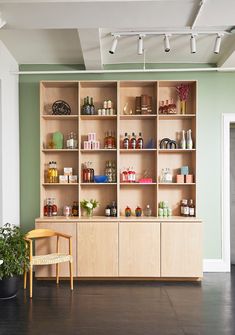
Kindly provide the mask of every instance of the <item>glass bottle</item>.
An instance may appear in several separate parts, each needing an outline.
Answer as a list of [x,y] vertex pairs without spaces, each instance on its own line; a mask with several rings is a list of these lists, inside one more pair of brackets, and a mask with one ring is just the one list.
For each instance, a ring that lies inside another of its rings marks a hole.
[[136,217],[140,217],[142,214],[142,210],[140,206],[137,206],[135,210],[135,213]]
[[47,199],[46,199],[43,211],[44,212],[44,216],[48,216],[48,203]]
[[55,198],[52,198],[52,216],[57,216],[58,212],[57,205],[55,203]]
[[143,140],[141,132],[140,131],[139,136],[137,142],[137,149],[143,149]]
[[51,198],[48,198],[48,215],[46,216],[50,217],[54,214],[52,214],[53,212],[52,202]]
[[86,115],[90,115],[90,107],[89,100],[89,96],[87,96],[86,101],[84,108],[84,114]]
[[193,148],[192,133],[191,129],[190,128],[187,132],[187,134],[186,139],[187,137],[186,145],[186,149],[191,149]]
[[129,134],[125,133],[125,136],[123,140],[123,149],[129,149],[129,139],[127,135]]
[[53,181],[54,183],[58,183],[58,174],[57,163],[56,162],[52,162],[54,163],[53,170],[54,170],[53,173]]
[[117,215],[117,208],[116,203],[117,202],[113,201],[111,207],[111,211],[110,216],[112,217],[116,217]]
[[168,107],[168,113],[171,114],[176,114],[176,103],[175,105],[174,101],[172,97],[170,100],[170,103]]
[[48,166],[47,177],[47,183],[52,183],[53,182],[52,173],[52,162],[49,162]]
[[190,199],[189,202],[189,217],[195,217],[195,206],[192,199]]
[[188,200],[186,199],[184,199],[183,208],[183,215],[184,217],[188,217],[189,215],[189,211]]
[[117,179],[116,165],[114,160],[112,163],[112,182],[115,183],[116,183]]
[[106,217],[110,217],[111,215],[111,208],[109,204],[108,204],[105,209],[105,215]]
[[81,114],[84,115],[85,115],[85,110],[86,102],[86,98],[84,98],[84,102],[82,107],[81,110]]
[[78,207],[78,202],[76,201],[73,202],[72,211],[72,216],[78,216],[79,212]]
[[164,106],[163,107],[163,114],[168,114],[168,109],[169,105],[168,104],[168,100],[166,100],[166,102]]
[[136,137],[134,132],[132,133],[131,144],[131,149],[136,149]]
[[90,113],[91,115],[95,115],[95,107],[93,101],[93,97],[91,97],[90,109]]
[[164,101],[160,101],[159,109],[158,112],[159,114],[163,114],[164,110]]
[[84,163],[83,165],[82,174],[82,179],[84,183],[85,183],[89,182],[90,174],[88,166],[88,163]]
[[145,216],[150,217],[152,213],[152,211],[149,204],[148,206],[147,204],[145,211]]
[[186,143],[185,136],[185,132],[186,131],[182,130],[182,135],[180,143],[180,148],[182,149],[186,149]]
[[110,161],[106,161],[105,175],[108,177],[108,181],[106,182],[111,183],[113,182],[112,166],[112,162]]
[[108,133],[107,143],[107,147],[108,149],[112,149],[113,147],[113,142],[112,133],[110,130]]
[[104,148],[107,149],[108,147],[108,134],[109,133],[105,132],[104,144]]
[[115,131],[111,134],[112,136],[112,148],[115,149],[116,147],[116,142]]

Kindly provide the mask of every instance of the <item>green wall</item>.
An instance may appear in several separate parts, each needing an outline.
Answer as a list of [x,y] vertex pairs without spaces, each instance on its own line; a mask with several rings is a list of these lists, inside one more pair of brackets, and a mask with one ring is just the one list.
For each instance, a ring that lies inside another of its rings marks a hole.
[[[235,82],[235,74],[231,73],[203,72],[184,72],[180,73],[124,73],[114,74],[38,75],[20,75],[20,151],[21,211],[21,225],[27,230],[33,228],[35,218],[39,216],[39,131],[39,80],[169,80],[198,80],[198,119],[197,148],[198,152],[197,159],[197,179],[198,187],[197,210],[197,215],[203,219],[204,225],[204,258],[208,259],[221,258],[221,167],[222,163],[221,152],[221,133],[222,113],[235,112],[234,102]],[[35,66],[21,66],[21,70],[36,70]],[[49,66],[40,66],[40,70],[47,70]],[[65,66],[57,67],[57,69],[72,69]]]

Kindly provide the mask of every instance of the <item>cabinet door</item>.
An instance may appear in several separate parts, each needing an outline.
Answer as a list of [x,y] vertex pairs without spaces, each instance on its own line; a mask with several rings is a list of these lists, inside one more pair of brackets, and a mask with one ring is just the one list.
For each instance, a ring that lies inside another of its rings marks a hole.
[[197,222],[165,222],[161,224],[161,277],[202,277],[202,224]]
[[119,276],[124,277],[160,277],[160,223],[154,222],[119,222]]
[[77,224],[77,250],[78,272],[78,276],[85,277],[107,277],[118,276],[118,222],[83,222]]
[[[73,266],[74,276],[77,276],[76,269],[76,223],[62,222],[37,222],[34,228],[41,229],[51,229],[72,236],[72,244]],[[35,245],[35,254],[38,255],[47,254],[56,252],[56,237],[52,237],[50,238],[44,238],[36,240]],[[35,273],[36,277],[56,277],[56,265],[47,265],[43,266],[35,266]],[[59,242],[59,252],[64,253],[69,253],[69,243],[67,239],[60,237]],[[70,263],[66,262],[59,265],[59,275],[62,277],[69,277],[69,264]]]

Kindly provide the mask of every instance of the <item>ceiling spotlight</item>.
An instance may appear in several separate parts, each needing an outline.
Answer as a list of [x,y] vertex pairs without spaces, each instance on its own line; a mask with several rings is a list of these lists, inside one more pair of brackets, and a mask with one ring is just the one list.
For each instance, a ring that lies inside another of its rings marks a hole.
[[114,54],[115,53],[118,41],[118,37],[120,36],[115,35],[117,36],[114,36],[113,42],[111,47],[109,51],[110,54]]
[[138,40],[138,44],[137,49],[138,55],[142,55],[143,53],[143,38],[144,36],[143,35],[139,35]]
[[196,53],[196,40],[195,36],[197,35],[193,34],[192,34],[190,39],[190,43],[191,53]]
[[169,36],[171,36],[166,34],[164,38],[164,48],[165,52],[169,52],[170,51],[170,47]]
[[217,34],[216,41],[215,39],[214,52],[216,54],[218,54],[220,50],[222,36],[224,35],[220,34]]

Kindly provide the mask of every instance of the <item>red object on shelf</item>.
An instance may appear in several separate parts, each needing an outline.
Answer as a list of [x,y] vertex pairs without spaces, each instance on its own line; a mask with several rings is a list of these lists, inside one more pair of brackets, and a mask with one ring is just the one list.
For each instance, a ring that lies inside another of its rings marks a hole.
[[152,178],[142,178],[141,180],[140,178],[138,182],[141,183],[152,183],[153,182]]

